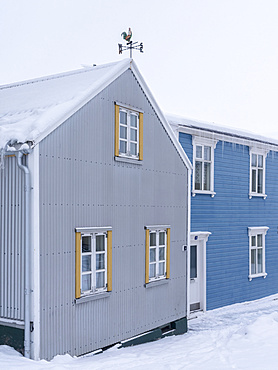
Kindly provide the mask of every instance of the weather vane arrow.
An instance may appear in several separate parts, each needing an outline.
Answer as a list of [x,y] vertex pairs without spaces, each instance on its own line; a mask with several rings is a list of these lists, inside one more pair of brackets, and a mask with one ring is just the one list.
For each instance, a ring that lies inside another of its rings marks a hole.
[[143,45],[142,41],[139,45],[139,42],[136,41],[136,42],[131,41],[132,36],[132,32],[130,27],[127,34],[125,31],[124,33],[123,31],[121,35],[126,42],[126,45],[118,44],[119,50],[119,54],[123,54],[121,53],[126,50],[130,50],[130,58],[132,58],[132,51],[133,49],[138,50],[143,53]]

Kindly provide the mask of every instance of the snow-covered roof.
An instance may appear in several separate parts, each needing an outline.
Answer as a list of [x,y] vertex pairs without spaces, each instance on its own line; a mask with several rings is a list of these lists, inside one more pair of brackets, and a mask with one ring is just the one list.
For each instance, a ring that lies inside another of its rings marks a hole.
[[[8,151],[24,147],[24,143],[31,142],[33,146],[37,144],[85,104],[94,97],[128,69],[130,68],[141,85],[146,95],[156,112],[160,120],[186,166],[190,169],[191,164],[149,89],[138,69],[135,63],[132,59],[125,59],[121,61],[98,66],[87,67],[79,70],[40,78],[8,85],[0,86],[0,150]],[[6,143],[10,143],[8,147]]]
[[[218,135],[218,138],[224,140],[234,142],[246,143],[252,141],[261,145],[278,146],[278,140],[274,138],[270,138],[259,135],[246,130],[239,130],[233,127],[216,125],[215,123],[211,123],[187,118],[180,116],[175,115],[165,114],[166,118],[171,126],[181,131],[189,129],[191,131],[199,132],[199,135],[205,135],[205,133],[211,133],[214,137]],[[278,148],[275,149],[278,150]]]
[[71,72],[59,74],[8,85],[0,86],[0,148],[3,148],[10,139],[20,143],[31,141],[35,143],[40,141],[61,123],[76,111],[90,99],[102,90],[129,67],[131,62],[128,58],[122,61],[99,66],[94,66]]

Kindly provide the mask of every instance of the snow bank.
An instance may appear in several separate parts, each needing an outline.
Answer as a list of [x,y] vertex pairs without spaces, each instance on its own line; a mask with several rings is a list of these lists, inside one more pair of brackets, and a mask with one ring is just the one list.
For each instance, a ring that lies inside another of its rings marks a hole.
[[205,314],[199,314],[198,317],[189,321],[189,332],[183,335],[165,338],[154,342],[132,347],[119,349],[117,345],[99,355],[91,354],[78,358],[67,355],[57,356],[50,362],[42,361],[36,362],[25,358],[9,347],[0,345],[0,367],[4,369],[26,369],[30,370],[51,369],[59,370],[68,369],[100,369],[104,370],[111,369],[115,370],[136,369],[153,370],[170,369],[174,370],[179,369],[191,370],[195,369],[216,370],[236,369],[269,370],[277,370],[278,354],[277,348],[278,340],[278,294],[260,300],[238,304],[210,311]]

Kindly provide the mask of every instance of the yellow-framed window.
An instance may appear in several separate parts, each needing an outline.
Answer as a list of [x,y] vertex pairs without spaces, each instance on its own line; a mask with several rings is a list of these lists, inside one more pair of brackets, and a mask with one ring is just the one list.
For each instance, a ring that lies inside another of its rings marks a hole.
[[79,298],[87,295],[112,290],[112,230],[104,228],[95,228],[77,228],[75,235],[75,298]]

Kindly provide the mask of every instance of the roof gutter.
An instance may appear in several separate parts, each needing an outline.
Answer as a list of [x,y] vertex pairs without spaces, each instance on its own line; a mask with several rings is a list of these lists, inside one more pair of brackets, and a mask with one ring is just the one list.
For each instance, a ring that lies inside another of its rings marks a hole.
[[[30,239],[31,231],[30,214],[31,198],[30,194],[31,188],[30,172],[27,166],[22,164],[23,151],[19,151],[15,153],[17,160],[17,164],[20,169],[24,172],[25,183],[24,187],[25,197],[25,211],[24,215],[25,221],[25,289],[24,328],[24,353],[25,357],[30,358],[31,338],[30,307],[31,309],[31,277],[30,279],[31,273],[30,265],[31,251]],[[31,151],[24,151],[24,153],[28,153]]]

